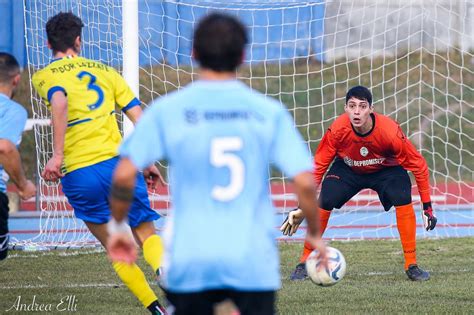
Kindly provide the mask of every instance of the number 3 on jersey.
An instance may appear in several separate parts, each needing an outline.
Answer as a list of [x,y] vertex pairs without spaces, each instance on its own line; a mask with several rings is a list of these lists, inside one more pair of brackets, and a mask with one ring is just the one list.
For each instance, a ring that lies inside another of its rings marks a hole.
[[88,90],[92,90],[96,92],[98,97],[97,101],[93,104],[87,105],[90,110],[94,110],[100,107],[102,104],[104,100],[104,95],[103,91],[99,86],[95,84],[96,82],[96,77],[90,73],[86,71],[82,71],[76,76],[82,81],[84,77],[85,76],[89,77],[89,82],[87,86]]
[[222,186],[217,185],[213,187],[211,194],[214,199],[222,202],[226,202],[235,199],[242,191],[244,186],[245,168],[243,161],[235,152],[241,150],[243,146],[243,140],[239,137],[219,137],[211,140],[210,155],[210,163],[215,167],[227,167],[230,171],[230,180],[228,185]]

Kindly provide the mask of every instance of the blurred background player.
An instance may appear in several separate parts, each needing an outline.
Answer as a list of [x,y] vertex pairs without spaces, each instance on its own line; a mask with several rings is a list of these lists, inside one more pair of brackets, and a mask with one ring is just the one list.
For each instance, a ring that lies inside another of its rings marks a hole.
[[20,144],[22,135],[27,119],[27,112],[21,105],[12,100],[16,88],[20,81],[20,68],[16,59],[8,53],[0,52],[0,260],[7,258],[9,237],[8,232],[9,202],[7,194],[7,182],[9,177],[17,187],[20,197],[25,200],[34,196],[36,192],[36,188],[34,184],[26,178],[23,169],[20,155],[16,147]]
[[[425,229],[430,231],[435,228],[437,220],[432,210],[428,168],[425,160],[403,133],[398,123],[386,116],[374,112],[371,93],[365,86],[355,86],[346,93],[345,113],[338,117],[324,135],[315,153],[315,181],[318,186],[329,165],[334,161],[323,181],[319,199],[320,207],[321,234],[325,231],[332,209],[340,208],[362,189],[369,188],[377,192],[385,212],[395,205],[397,225],[403,250],[405,262],[404,268],[409,279],[416,281],[429,280],[429,273],[417,267],[416,252],[416,220],[411,197],[411,183],[407,170],[414,174],[423,206],[422,216]],[[281,228],[285,235],[292,235],[304,218],[303,211],[296,209],[289,213]],[[307,275],[304,263],[313,249],[312,245],[305,241],[303,254],[290,279],[295,280],[305,279]]]
[[202,19],[194,32],[193,56],[200,65],[200,80],[153,103],[138,124],[134,132],[121,147],[121,160],[114,174],[111,196],[112,215],[117,220],[112,224],[116,234],[111,236],[108,248],[110,255],[117,260],[133,260],[136,254],[124,222],[132,196],[137,171],[151,165],[156,160],[168,160],[170,167],[170,181],[173,209],[165,230],[166,248],[162,280],[167,297],[175,314],[211,314],[219,304],[231,301],[242,314],[274,314],[275,291],[280,288],[278,249],[276,245],[274,226],[274,210],[269,192],[269,167],[270,161],[287,175],[293,178],[301,207],[308,220],[308,244],[321,250],[321,256],[326,264],[324,244],[318,235],[318,222],[311,159],[300,135],[294,127],[292,118],[283,105],[250,89],[236,79],[236,70],[243,60],[247,36],[244,26],[233,17],[216,13]]
[[[81,46],[81,32],[83,24],[80,18],[70,13],[59,13],[50,19],[46,25],[48,43],[54,58],[48,66],[32,75],[33,85],[50,109],[52,114],[53,136],[53,154],[47,163],[42,175],[45,180],[53,181],[61,179],[62,188],[77,217],[83,220],[93,235],[105,246],[108,235],[107,225],[110,215],[108,197],[113,171],[118,161],[118,147],[122,139],[115,116],[116,105],[135,123],[142,114],[140,103],[122,77],[112,68],[98,62],[78,56]],[[145,259],[156,273],[159,267],[163,250],[160,237],[156,235],[153,221],[159,218],[158,214],[150,208],[145,180],[141,175],[137,177],[137,186],[129,218],[135,239],[143,248]],[[137,265],[114,262],[113,266],[120,278],[145,307],[153,313],[160,313],[157,297],[148,284],[143,273]],[[153,166],[144,171],[150,188],[154,188],[160,175],[157,168]]]

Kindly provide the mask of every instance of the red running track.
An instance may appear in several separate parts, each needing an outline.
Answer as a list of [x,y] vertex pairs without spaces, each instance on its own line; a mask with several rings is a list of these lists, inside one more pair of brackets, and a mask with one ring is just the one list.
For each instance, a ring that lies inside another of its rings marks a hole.
[[[470,183],[450,183],[440,184],[433,186],[431,194],[433,203],[439,205],[462,206],[466,206],[474,204],[474,182]],[[271,191],[274,204],[276,208],[293,208],[297,206],[296,197],[294,193],[294,188],[292,184],[273,183],[271,186]],[[360,207],[369,206],[381,206],[376,193],[370,190],[364,190],[352,198],[347,204],[347,206],[356,206]],[[168,186],[160,186],[156,193],[151,194],[150,200],[154,209],[167,209],[170,207]],[[66,199],[59,188],[59,196],[53,197],[58,190],[56,187],[41,186],[41,193],[45,199],[41,206],[46,209],[46,199],[51,201],[58,200],[63,201]],[[20,205],[20,210],[31,211],[36,211],[37,207],[35,198],[26,201],[22,201]],[[415,203],[419,203],[419,197],[415,184],[412,188],[413,199]],[[8,187],[8,191],[15,191],[16,187],[12,185]],[[72,208],[66,203],[66,211]],[[60,208],[55,210],[65,210]]]

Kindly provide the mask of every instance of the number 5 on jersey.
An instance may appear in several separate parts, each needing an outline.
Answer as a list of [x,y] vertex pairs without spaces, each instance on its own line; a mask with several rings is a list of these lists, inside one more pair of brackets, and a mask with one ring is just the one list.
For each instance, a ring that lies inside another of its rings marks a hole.
[[224,202],[230,201],[236,198],[243,191],[245,172],[245,166],[241,158],[236,153],[236,151],[240,151],[243,147],[243,140],[239,137],[220,137],[211,139],[210,156],[210,161],[211,165],[218,168],[221,167],[227,167],[230,172],[230,180],[228,185],[222,186],[217,185],[213,187],[211,194],[212,198],[219,201]]

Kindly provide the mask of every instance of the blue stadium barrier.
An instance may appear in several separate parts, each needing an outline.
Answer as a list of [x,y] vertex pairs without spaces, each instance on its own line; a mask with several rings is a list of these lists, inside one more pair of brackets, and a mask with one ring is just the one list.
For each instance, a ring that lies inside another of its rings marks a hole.
[[[88,28],[83,33],[84,43],[83,56],[119,66],[122,61],[120,45],[121,33],[121,9],[118,1],[118,6],[110,7],[105,0],[96,0],[91,11],[91,4],[85,0],[70,1],[67,6],[57,3],[45,5],[38,1],[25,1],[26,8],[36,14],[34,23],[28,19],[27,24],[35,27],[27,32],[25,37],[23,3],[19,1],[0,0],[0,25],[2,32],[0,39],[0,50],[13,53],[22,65],[27,64],[25,38],[30,43],[37,43],[29,51],[32,63],[36,66],[41,66],[47,63],[50,53],[44,44],[46,37],[43,25],[38,25],[38,21],[44,24],[50,16],[62,10],[69,10],[81,16]],[[250,45],[246,52],[246,61],[253,64],[265,61],[291,61],[295,58],[311,56],[317,60],[324,61],[323,29],[324,0],[317,0],[308,5],[293,3],[276,3],[258,4],[244,1],[232,4],[222,3],[212,5],[238,17],[247,25],[253,27],[250,33]],[[193,0],[181,0],[174,3],[154,0],[139,0],[140,65],[146,65],[166,62],[172,66],[191,65],[192,61],[190,56],[192,31],[196,21],[210,11],[206,6],[206,2]],[[86,2],[89,8],[84,10]]]
[[26,49],[24,37],[23,10],[23,1],[0,0],[0,51],[9,53],[15,56],[20,64],[21,65],[26,65],[27,61],[26,56]]

